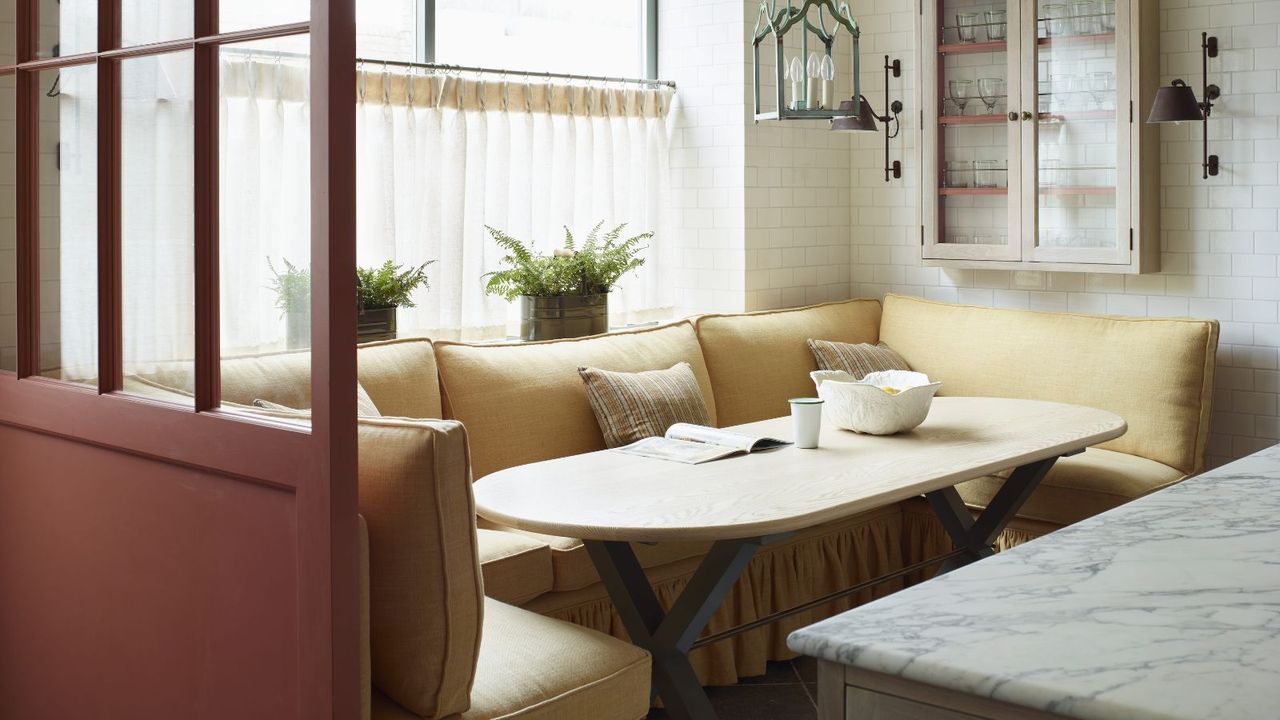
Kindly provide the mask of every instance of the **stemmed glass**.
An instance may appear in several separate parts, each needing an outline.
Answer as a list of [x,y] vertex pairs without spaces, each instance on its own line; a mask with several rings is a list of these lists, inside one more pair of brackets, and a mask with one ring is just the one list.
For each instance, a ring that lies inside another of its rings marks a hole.
[[1099,110],[1104,109],[1108,95],[1114,90],[1114,75],[1110,72],[1094,72],[1089,75],[1088,81],[1090,93]]
[[961,13],[956,15],[957,23],[957,31],[960,42],[965,43],[976,43],[976,32],[979,22],[979,16],[975,13]]
[[971,97],[971,89],[972,81],[968,80],[950,80],[949,86],[952,102],[957,106],[960,115],[964,115],[967,104]]
[[1003,10],[989,10],[985,12],[986,27],[989,41],[1002,41],[1006,39],[1007,33],[1007,13]]
[[978,81],[978,89],[979,95],[985,105],[988,114],[993,114],[996,106],[1001,98],[1005,97],[1006,87],[1005,80],[1001,78],[980,78]]

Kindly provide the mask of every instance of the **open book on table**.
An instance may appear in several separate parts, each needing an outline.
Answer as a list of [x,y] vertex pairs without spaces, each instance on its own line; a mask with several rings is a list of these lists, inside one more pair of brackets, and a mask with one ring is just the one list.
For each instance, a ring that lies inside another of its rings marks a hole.
[[738,432],[685,423],[678,423],[671,426],[663,437],[650,437],[617,449],[622,452],[653,458],[691,464],[698,464],[731,456],[784,447],[792,443],[772,438],[752,436]]

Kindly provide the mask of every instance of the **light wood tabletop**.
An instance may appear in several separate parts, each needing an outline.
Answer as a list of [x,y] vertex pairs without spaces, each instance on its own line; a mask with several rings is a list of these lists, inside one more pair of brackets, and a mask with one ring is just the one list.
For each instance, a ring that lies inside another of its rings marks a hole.
[[[493,473],[474,484],[478,515],[502,525],[541,533],[585,539],[645,542],[730,539],[790,532],[821,524],[1010,468],[1066,454],[1121,436],[1127,428],[1123,419],[1113,413],[1081,406],[1016,399],[943,397],[935,398],[927,421],[912,432],[882,437],[863,435],[823,425],[819,449],[805,450],[791,447],[692,466],[607,450],[524,465]],[[742,432],[789,440],[793,437],[789,416],[740,426]]]

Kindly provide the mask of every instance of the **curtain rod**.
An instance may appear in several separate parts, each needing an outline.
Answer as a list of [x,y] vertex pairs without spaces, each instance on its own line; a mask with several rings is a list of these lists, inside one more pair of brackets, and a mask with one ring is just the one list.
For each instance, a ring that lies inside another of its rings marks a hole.
[[[364,65],[412,68],[437,71],[479,73],[494,75],[504,75],[533,78],[622,83],[653,85],[675,88],[676,82],[664,80],[601,76],[501,69],[433,63],[425,63],[375,59],[357,58],[357,65]],[[306,54],[286,51],[268,51],[223,47],[222,52],[233,52],[238,54],[292,57],[301,59],[310,57]]]

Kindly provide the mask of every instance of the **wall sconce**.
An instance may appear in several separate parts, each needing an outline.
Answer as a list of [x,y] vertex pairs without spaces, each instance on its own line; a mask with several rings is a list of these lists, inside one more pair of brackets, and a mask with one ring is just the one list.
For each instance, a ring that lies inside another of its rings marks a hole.
[[903,103],[899,100],[889,100],[889,81],[890,75],[895,78],[901,77],[901,63],[899,59],[892,60],[886,55],[884,59],[884,80],[886,111],[884,115],[877,115],[865,96],[860,96],[857,105],[857,114],[853,115],[855,104],[853,100],[841,101],[839,110],[849,114],[832,120],[831,131],[877,131],[876,121],[884,123],[885,170],[885,183],[902,177],[901,161],[890,161],[890,141],[898,136],[901,129],[900,114],[903,110]]
[[1178,123],[1186,121],[1201,121],[1203,130],[1203,154],[1202,167],[1204,179],[1219,175],[1219,157],[1208,153],[1208,120],[1215,100],[1220,99],[1221,91],[1218,85],[1207,83],[1208,58],[1218,56],[1218,38],[1203,32],[1202,37],[1202,51],[1203,101],[1197,101],[1193,89],[1180,79],[1175,79],[1171,86],[1158,88],[1147,123]]

